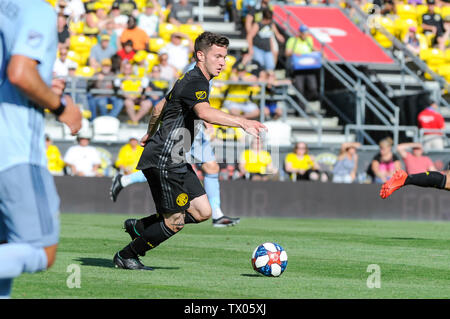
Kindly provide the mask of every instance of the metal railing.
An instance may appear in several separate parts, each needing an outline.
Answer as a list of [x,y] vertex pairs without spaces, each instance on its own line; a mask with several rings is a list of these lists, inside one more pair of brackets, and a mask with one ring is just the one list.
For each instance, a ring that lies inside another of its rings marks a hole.
[[[351,72],[351,76],[339,65],[328,60],[323,55],[323,67],[331,73],[348,89],[356,94],[357,100],[356,118],[353,120],[359,125],[363,125],[365,120],[365,111],[367,106],[386,126],[399,126],[399,107],[394,104],[365,74],[361,72],[353,65],[345,60],[336,50],[326,43],[322,42],[313,34],[311,34],[320,45],[321,52],[326,48],[339,59],[339,64],[344,65]],[[299,24],[303,24],[302,20],[281,6],[281,8],[288,18],[283,19],[277,14],[275,14],[279,21],[283,21],[283,25],[286,32],[292,36],[296,36],[296,30],[293,30],[290,23],[292,20]],[[337,109],[330,100],[326,98],[322,90],[321,95],[325,101],[331,102],[331,107]],[[367,90],[370,89],[382,101],[380,101]],[[373,140],[369,138],[369,142],[373,144]],[[352,120],[347,118],[347,125],[350,121]],[[364,134],[367,138],[369,134]]]

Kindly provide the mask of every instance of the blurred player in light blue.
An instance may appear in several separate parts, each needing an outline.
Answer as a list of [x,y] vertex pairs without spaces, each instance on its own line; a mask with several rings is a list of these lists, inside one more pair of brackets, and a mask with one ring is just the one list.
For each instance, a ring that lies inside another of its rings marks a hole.
[[[219,175],[219,166],[217,162],[208,135],[204,132],[205,127],[203,126],[195,138],[190,151],[186,155],[188,159],[193,159],[195,163],[202,163],[201,167],[204,173],[204,187],[208,197],[212,210],[212,223],[214,227],[221,227],[232,226],[239,223],[240,219],[226,216],[223,213],[221,209]],[[148,182],[141,170],[129,175],[118,174],[113,180],[110,192],[111,199],[115,202],[119,193],[123,188],[136,183]],[[192,63],[185,68],[185,73],[193,69],[196,63]]]
[[59,236],[59,199],[53,179],[47,169],[44,140],[44,108],[50,109],[74,134],[81,128],[81,112],[69,97],[62,95],[65,83],[61,80],[52,80],[52,70],[56,55],[58,41],[57,37],[56,14],[51,5],[43,0],[0,0],[0,143],[1,147],[0,166],[0,298],[9,298],[13,279],[24,272],[31,273],[47,269],[54,263]]

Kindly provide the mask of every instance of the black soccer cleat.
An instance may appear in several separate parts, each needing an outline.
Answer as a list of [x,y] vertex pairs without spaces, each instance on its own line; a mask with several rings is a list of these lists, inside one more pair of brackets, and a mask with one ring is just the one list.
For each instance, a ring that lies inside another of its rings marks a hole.
[[224,216],[221,217],[217,219],[213,219],[212,223],[214,227],[224,227],[233,226],[239,223],[240,222],[240,218],[235,218]]
[[153,268],[143,265],[139,258],[129,258],[127,259],[120,257],[119,253],[115,253],[113,260],[113,264],[114,263],[116,268],[126,269],[133,270],[149,270],[149,271],[153,270]]
[[113,202],[116,202],[118,196],[123,187],[121,183],[121,178],[123,175],[119,173],[113,179],[112,184],[110,190],[110,197]]

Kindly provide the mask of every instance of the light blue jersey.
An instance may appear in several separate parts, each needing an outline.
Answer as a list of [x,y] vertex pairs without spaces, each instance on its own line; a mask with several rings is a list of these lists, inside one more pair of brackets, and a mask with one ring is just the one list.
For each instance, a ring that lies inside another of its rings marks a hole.
[[58,41],[57,36],[56,13],[52,6],[43,0],[0,0],[0,150],[0,172],[13,166],[25,163],[46,166],[46,161],[44,139],[44,113],[42,108],[33,105],[19,89],[11,84],[7,78],[7,66],[11,57],[15,55],[22,55],[38,61],[38,70],[41,77],[47,84],[51,85],[53,65],[55,61]]

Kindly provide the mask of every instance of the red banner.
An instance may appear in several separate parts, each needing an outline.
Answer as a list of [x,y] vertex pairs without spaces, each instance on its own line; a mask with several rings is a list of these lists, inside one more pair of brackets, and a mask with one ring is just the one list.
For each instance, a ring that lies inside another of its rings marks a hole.
[[[364,33],[341,11],[337,8],[322,7],[276,6],[274,8],[275,13],[274,18],[282,27],[287,21],[293,30],[299,30],[300,22],[306,25],[313,36],[329,46],[333,49],[346,61],[352,63],[360,63],[364,64],[369,63],[392,64],[394,62],[375,41],[371,36]],[[324,51],[326,58],[331,61],[340,62],[340,58],[327,48]],[[320,44],[315,39],[315,45],[316,49],[320,50]],[[286,10],[296,17],[288,17]]]

